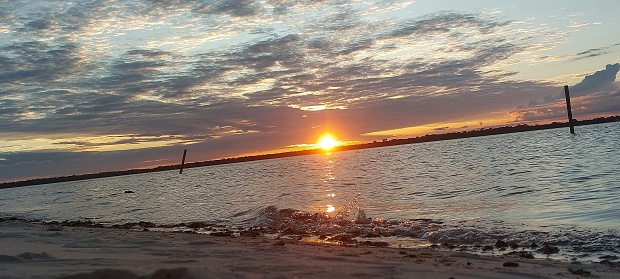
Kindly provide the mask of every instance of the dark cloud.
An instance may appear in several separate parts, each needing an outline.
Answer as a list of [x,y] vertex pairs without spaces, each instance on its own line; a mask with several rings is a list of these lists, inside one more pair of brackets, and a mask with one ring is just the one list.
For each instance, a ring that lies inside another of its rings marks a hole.
[[401,37],[414,36],[433,35],[451,33],[452,36],[462,36],[463,34],[459,32],[459,28],[474,28],[483,33],[490,33],[493,29],[510,24],[510,21],[505,21],[501,22],[488,20],[481,18],[474,14],[466,14],[453,12],[441,13],[433,14],[422,19],[414,19],[398,25],[395,29],[389,33],[386,37]]
[[52,22],[48,20],[44,19],[39,19],[27,23],[26,26],[28,29],[43,30],[48,29],[52,26]]
[[604,70],[597,71],[593,74],[585,76],[583,80],[571,87],[571,95],[576,97],[585,95],[597,92],[609,92],[617,88],[614,84],[613,84],[620,69],[620,64],[616,63],[617,64],[608,64]]
[[75,43],[67,42],[61,40],[52,43],[48,43],[37,41],[31,41],[6,45],[0,48],[2,52],[0,59],[3,63],[3,67],[0,70],[0,84],[10,84],[28,82],[38,83],[45,82],[52,82],[77,73],[82,59],[79,55],[81,50]]
[[620,46],[620,43],[617,43],[612,45],[596,48],[592,48],[582,52],[577,53],[576,55],[577,57],[573,60],[578,60],[588,58],[595,57],[603,55],[608,54],[613,47]]
[[577,56],[590,55],[593,53],[597,53],[607,48],[592,48],[594,49],[590,49],[586,51],[582,52],[576,54]]

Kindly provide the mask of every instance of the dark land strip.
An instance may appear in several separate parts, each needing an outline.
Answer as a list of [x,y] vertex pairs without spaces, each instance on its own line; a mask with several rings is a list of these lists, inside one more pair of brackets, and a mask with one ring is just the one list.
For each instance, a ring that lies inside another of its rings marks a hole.
[[[549,129],[570,127],[568,122],[554,123],[539,125],[531,125],[523,124],[515,126],[507,126],[492,128],[483,128],[469,131],[427,135],[411,138],[376,141],[361,144],[338,146],[333,148],[330,152],[336,152],[371,148],[427,142],[466,138],[504,134]],[[18,181],[0,183],[0,189],[25,186],[83,180],[155,172],[161,171],[176,170],[181,169],[181,164],[175,164],[150,168],[113,171],[85,174],[58,177],[40,178]],[[183,168],[191,168],[227,164],[271,159],[325,153],[320,149],[304,150],[270,154],[228,158],[188,163],[184,164]],[[605,123],[614,122],[620,122],[620,116],[612,116],[580,121],[574,119],[574,125],[578,126]]]

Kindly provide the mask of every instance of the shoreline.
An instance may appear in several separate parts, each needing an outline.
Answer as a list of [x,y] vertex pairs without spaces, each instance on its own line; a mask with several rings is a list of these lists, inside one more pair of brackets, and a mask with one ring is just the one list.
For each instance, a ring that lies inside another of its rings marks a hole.
[[[525,124],[514,126],[509,126],[495,127],[461,132],[457,132],[441,134],[432,134],[413,138],[401,139],[394,139],[349,145],[335,146],[331,152],[338,152],[401,145],[476,137],[552,129],[563,128],[569,127],[569,122],[553,122],[549,124],[533,125],[532,126]],[[23,180],[0,182],[0,189],[48,184],[94,179],[147,173],[164,171],[177,170],[181,168],[180,164],[175,165],[168,165],[151,168],[142,168],[125,170],[109,171],[85,174],[79,174],[68,176],[37,178]],[[265,160],[308,155],[323,153],[322,149],[310,149],[304,150],[279,153],[227,158],[195,162],[184,163],[183,168],[187,169],[191,168]],[[574,120],[574,126],[580,126],[620,122],[620,116],[612,116],[583,120]]]
[[501,256],[483,256],[464,252],[444,251],[428,248],[416,249],[381,247],[333,245],[292,240],[245,236],[221,237],[190,233],[143,231],[115,228],[73,227],[5,220],[0,223],[0,278],[105,278],[109,276],[116,278],[402,278],[423,277],[427,279],[445,278],[620,278],[620,268],[616,262],[611,264],[565,262],[543,259],[529,259]]

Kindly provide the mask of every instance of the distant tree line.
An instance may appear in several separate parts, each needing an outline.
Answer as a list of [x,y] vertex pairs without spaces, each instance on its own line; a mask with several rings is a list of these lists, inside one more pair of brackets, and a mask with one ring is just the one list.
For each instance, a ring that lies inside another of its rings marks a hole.
[[[418,137],[403,139],[393,139],[353,145],[339,146],[333,148],[331,152],[353,150],[398,145],[436,141],[465,138],[521,132],[548,129],[561,128],[570,126],[568,122],[553,122],[549,124],[533,125],[522,124],[515,126],[506,126],[491,128],[484,128],[468,131],[439,134],[429,134]],[[101,178],[125,175],[129,175],[162,171],[175,170],[179,169],[182,165],[176,164],[151,168],[104,172],[57,177],[39,178],[13,182],[8,182],[0,183],[0,188],[7,188],[45,184]],[[189,163],[184,164],[184,168],[190,168],[235,163],[280,158],[315,154],[325,152],[320,149],[313,149],[309,150],[295,151],[280,153],[229,158]],[[574,125],[576,126],[614,122],[620,122],[620,116],[611,116],[579,121],[574,119]]]

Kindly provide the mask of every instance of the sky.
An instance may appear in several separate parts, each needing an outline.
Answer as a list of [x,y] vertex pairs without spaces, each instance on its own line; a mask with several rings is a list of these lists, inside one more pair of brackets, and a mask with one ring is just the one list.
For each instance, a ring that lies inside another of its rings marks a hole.
[[408,1],[316,0],[219,0],[119,0],[77,1],[0,0],[0,181],[6,181],[178,164],[184,149],[188,149],[187,162],[311,148],[322,134],[329,133],[346,144],[500,126],[567,121],[563,85],[570,85],[574,118],[583,119],[620,114],[620,94],[618,76],[620,68],[620,2],[613,0],[502,0],[412,0]]

